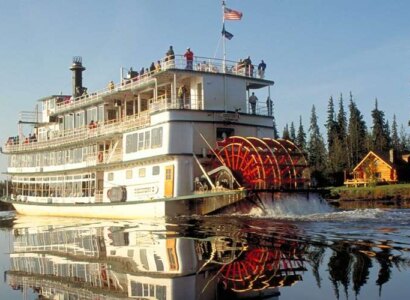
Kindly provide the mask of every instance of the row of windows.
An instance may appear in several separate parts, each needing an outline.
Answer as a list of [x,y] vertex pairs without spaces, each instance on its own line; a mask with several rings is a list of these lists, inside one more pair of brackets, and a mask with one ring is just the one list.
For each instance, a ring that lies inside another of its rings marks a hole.
[[[134,175],[134,171],[131,169],[129,169],[125,171],[125,175],[126,179],[133,179]],[[138,176],[139,178],[143,178],[146,177],[146,168],[139,168],[138,171]],[[151,171],[152,171],[151,175],[155,176],[160,174],[160,167],[158,166],[153,166]],[[111,172],[109,173],[108,174],[108,181],[113,181],[114,179],[114,174],[115,173]]]
[[18,168],[23,167],[36,167],[55,166],[68,164],[85,162],[89,158],[95,158],[97,154],[97,145],[86,146],[86,147],[70,149],[66,150],[50,152],[32,154],[14,155],[11,156],[10,167],[14,167]]
[[156,128],[142,132],[130,134],[126,136],[126,142],[125,151],[128,155],[128,153],[132,153],[143,150],[159,148],[162,147],[163,133],[163,129],[163,127]]
[[34,178],[26,177],[18,178],[13,180],[12,191],[14,195],[32,196],[43,197],[85,197],[94,196],[96,185],[94,174],[84,174],[82,175]]

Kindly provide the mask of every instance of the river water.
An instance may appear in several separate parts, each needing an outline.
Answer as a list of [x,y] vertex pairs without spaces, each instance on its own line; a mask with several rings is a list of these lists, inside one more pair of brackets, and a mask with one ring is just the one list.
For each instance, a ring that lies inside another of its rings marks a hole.
[[0,269],[4,275],[0,288],[0,299],[194,299],[371,299],[408,299],[410,294],[410,209],[385,209],[336,210],[317,199],[292,199],[278,201],[262,209],[255,209],[245,216],[236,214],[202,217],[196,216],[162,219],[123,221],[16,216],[13,212],[0,212]]

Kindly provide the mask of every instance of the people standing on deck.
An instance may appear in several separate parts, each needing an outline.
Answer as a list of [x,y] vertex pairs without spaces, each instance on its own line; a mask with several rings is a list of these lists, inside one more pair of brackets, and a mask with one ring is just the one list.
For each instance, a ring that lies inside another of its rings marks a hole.
[[108,87],[110,91],[114,90],[115,85],[113,81],[111,80],[108,85]]
[[253,91],[252,94],[249,98],[249,104],[250,102],[252,114],[256,114],[256,104],[258,100],[258,99],[255,95]]
[[251,77],[253,76],[253,67],[252,62],[250,56],[248,56],[243,62],[245,66],[245,75]]
[[178,91],[179,107],[181,109],[183,109],[185,106],[185,101],[187,90],[184,85],[183,87],[183,85],[179,87]]
[[158,60],[155,66],[155,71],[157,72],[161,71],[161,64],[160,60]]
[[273,102],[270,97],[271,96],[268,96],[266,102],[267,106],[268,116],[272,116],[273,114]]
[[261,62],[258,66],[258,72],[259,78],[264,78],[264,75],[266,67],[266,64],[262,59]]
[[171,45],[166,53],[165,62],[165,68],[168,68],[173,66],[174,64],[175,55],[174,53],[173,46]]
[[187,50],[185,54],[184,55],[185,59],[186,57],[186,69],[188,70],[192,70],[193,68],[193,63],[194,53],[189,49],[191,48],[187,48]]
[[153,73],[154,72],[156,67],[155,68],[155,64],[153,61],[150,66],[150,67],[149,71],[150,69],[150,73]]

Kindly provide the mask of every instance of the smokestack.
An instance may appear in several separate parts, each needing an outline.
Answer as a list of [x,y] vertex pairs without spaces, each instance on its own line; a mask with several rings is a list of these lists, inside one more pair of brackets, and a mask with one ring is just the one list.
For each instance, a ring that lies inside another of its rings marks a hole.
[[72,70],[72,93],[73,97],[78,97],[82,95],[83,94],[82,77],[82,73],[86,68],[82,66],[82,57],[78,56],[74,57],[73,58],[73,62],[71,67],[70,70]]

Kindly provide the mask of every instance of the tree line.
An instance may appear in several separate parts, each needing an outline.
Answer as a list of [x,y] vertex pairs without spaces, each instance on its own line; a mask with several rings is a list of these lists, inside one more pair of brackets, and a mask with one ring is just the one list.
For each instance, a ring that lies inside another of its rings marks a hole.
[[[345,110],[343,95],[341,94],[336,108],[333,97],[328,98],[327,117],[325,124],[326,138],[321,134],[315,106],[312,106],[309,128],[306,133],[302,123],[302,116],[299,117],[299,124],[297,130],[294,123],[286,124],[283,130],[282,138],[291,140],[303,150],[307,155],[310,166],[312,179],[320,186],[331,185],[342,185],[346,173],[350,173],[353,169],[364,157],[370,150],[386,154],[391,148],[399,153],[410,150],[410,138],[403,125],[398,126],[395,114],[390,125],[383,111],[378,108],[378,100],[375,98],[375,107],[371,112],[372,122],[371,127],[368,127],[354,100],[351,92],[348,104],[348,114]],[[274,120],[274,137],[278,138],[279,134]]]

